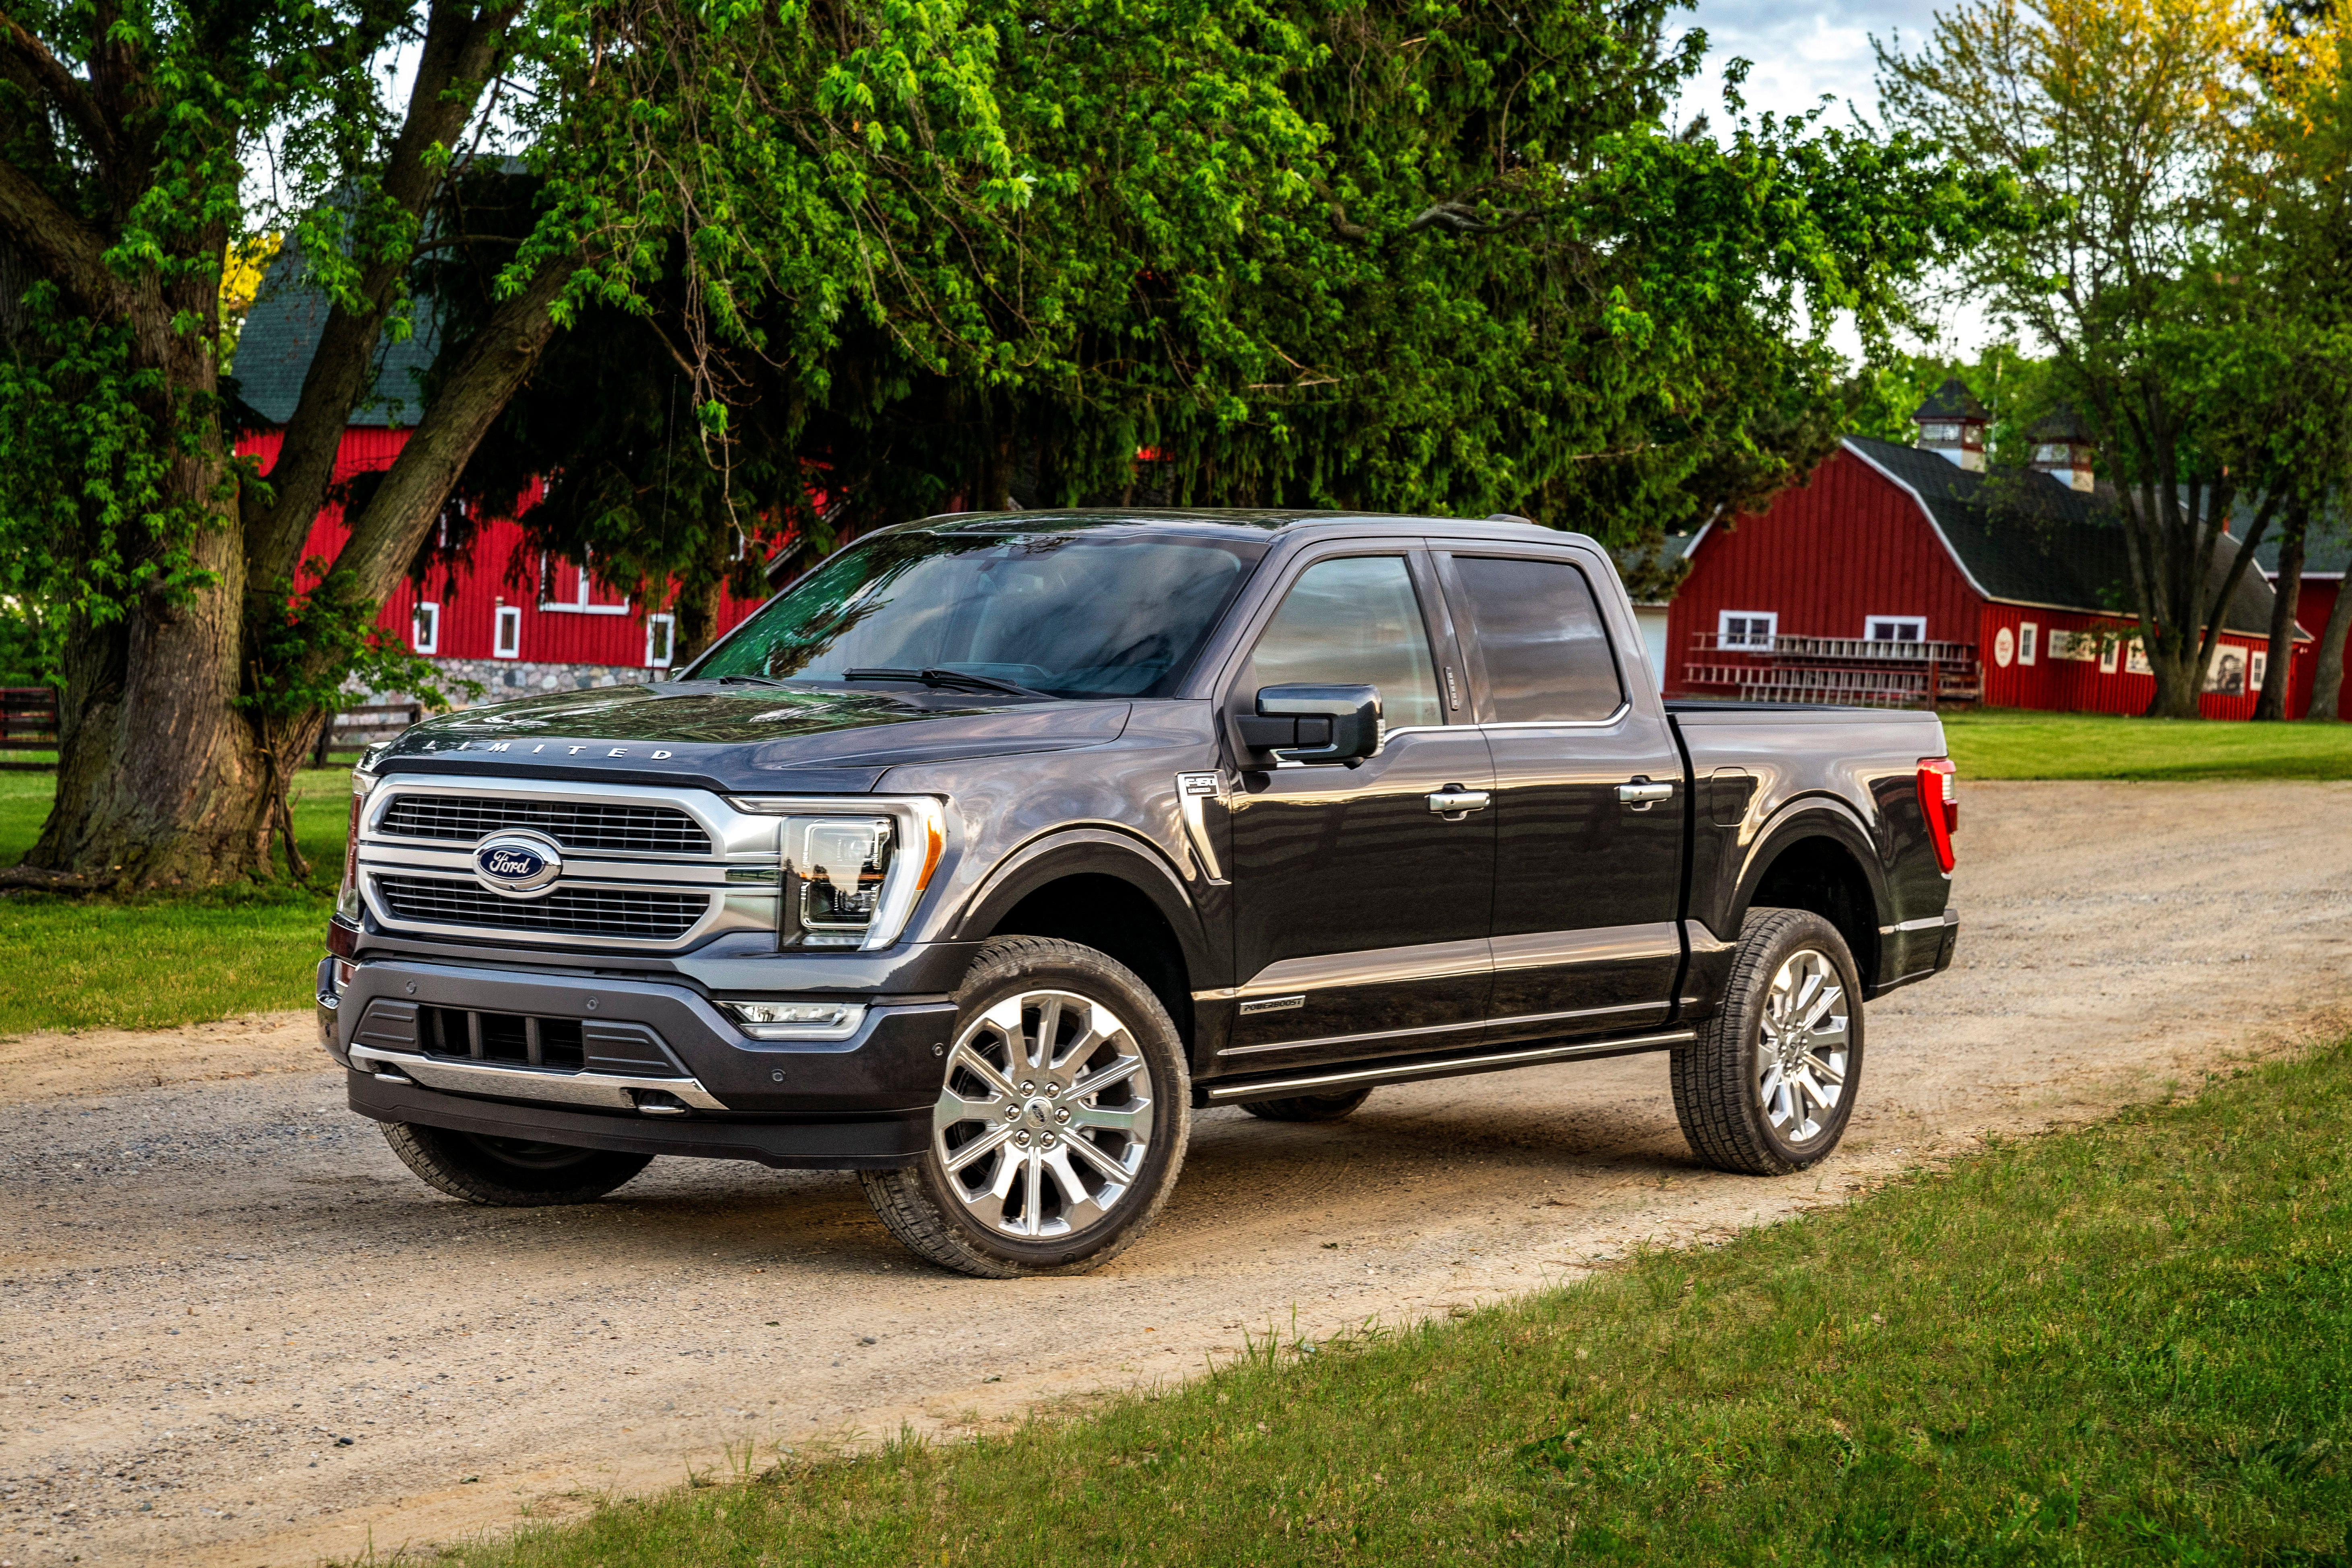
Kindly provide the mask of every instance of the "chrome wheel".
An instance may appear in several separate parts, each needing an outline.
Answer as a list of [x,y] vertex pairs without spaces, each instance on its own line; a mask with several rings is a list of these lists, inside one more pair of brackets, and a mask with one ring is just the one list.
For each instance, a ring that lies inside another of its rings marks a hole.
[[967,1026],[948,1056],[944,1086],[934,1113],[934,1152],[951,1192],[976,1223],[999,1235],[1025,1241],[1064,1237],[1107,1220],[1134,1193],[1153,1137],[1152,1076],[1127,1022],[1104,1003],[1066,991],[1038,990],[1003,999]]
[[1833,1124],[1848,1076],[1850,1024],[1845,991],[1837,967],[1827,954],[1810,947],[1790,954],[1777,970],[1765,998],[1758,1058],[1758,1089],[1764,1114],[1774,1131],[1791,1147],[1801,1147],[1819,1138]]

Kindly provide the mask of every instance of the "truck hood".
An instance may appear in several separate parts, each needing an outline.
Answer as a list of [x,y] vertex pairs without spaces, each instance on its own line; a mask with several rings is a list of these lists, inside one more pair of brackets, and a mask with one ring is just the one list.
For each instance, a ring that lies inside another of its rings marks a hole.
[[713,686],[698,682],[553,693],[436,716],[407,731],[376,763],[385,771],[480,772],[485,764],[546,776],[685,782],[689,776],[720,788],[759,787],[761,774],[820,769],[835,777],[768,780],[767,788],[866,789],[884,769],[898,765],[1101,745],[1119,738],[1131,709],[1127,701],[994,701],[965,693],[921,692],[907,696],[865,691]]

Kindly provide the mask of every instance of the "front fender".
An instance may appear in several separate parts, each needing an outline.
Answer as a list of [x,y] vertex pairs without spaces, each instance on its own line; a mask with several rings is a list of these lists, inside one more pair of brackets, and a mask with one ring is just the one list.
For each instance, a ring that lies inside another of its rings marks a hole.
[[1201,911],[1195,906],[1180,871],[1148,840],[1111,826],[1062,828],[1028,841],[1004,856],[976,888],[952,928],[956,940],[971,941],[987,936],[1025,898],[1055,881],[1073,876],[1097,875],[1111,877],[1136,889],[1153,905],[1177,939],[1186,973],[1194,988],[1228,983],[1215,974],[1217,965]]

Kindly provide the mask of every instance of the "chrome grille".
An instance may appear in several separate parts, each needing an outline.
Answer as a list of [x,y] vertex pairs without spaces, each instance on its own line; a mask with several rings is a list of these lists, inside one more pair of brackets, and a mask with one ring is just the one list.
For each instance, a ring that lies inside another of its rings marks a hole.
[[541,832],[566,849],[701,856],[711,854],[713,846],[702,827],[687,812],[672,807],[527,798],[407,793],[395,796],[379,824],[381,832],[403,837],[471,843],[495,831],[525,828]]
[[374,879],[384,907],[397,920],[436,924],[467,926],[532,935],[559,934],[660,942],[681,938],[709,910],[710,894],[560,886],[546,897],[522,901],[495,895],[469,882],[413,876],[380,875]]

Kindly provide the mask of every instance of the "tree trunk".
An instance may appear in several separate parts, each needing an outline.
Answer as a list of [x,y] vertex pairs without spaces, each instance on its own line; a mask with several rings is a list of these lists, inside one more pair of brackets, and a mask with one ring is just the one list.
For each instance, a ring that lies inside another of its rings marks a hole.
[[683,668],[700,657],[716,640],[723,584],[716,579],[699,585],[682,585],[675,606],[673,668]]
[[[177,605],[156,594],[142,594],[110,625],[78,624],[69,637],[61,710],[58,788],[52,811],[26,865],[53,871],[114,878],[120,889],[210,883],[267,872],[269,813],[265,768],[249,722],[233,702],[240,689],[245,564],[241,534],[222,513],[220,432],[209,420],[208,439],[172,461],[165,482],[168,495],[210,518],[193,543],[195,563],[214,578]],[[209,390],[209,366],[196,377]]]
[[2290,508],[2283,524],[2278,577],[2275,585],[2265,674],[2253,718],[2258,721],[2284,721],[2288,716],[2287,706],[2292,679],[2295,616],[2305,551],[2309,508],[2299,502]]
[[2337,722],[2348,632],[2352,632],[2352,577],[2339,585],[2338,595],[2320,639],[2311,704],[2305,718],[2313,721]]

